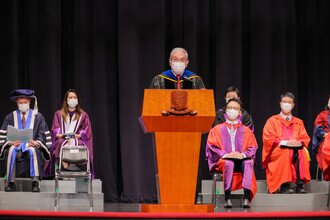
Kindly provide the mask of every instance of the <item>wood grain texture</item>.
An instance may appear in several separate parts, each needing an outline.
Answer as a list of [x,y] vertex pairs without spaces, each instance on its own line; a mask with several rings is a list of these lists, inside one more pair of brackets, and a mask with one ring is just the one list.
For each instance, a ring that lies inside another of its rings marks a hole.
[[160,111],[169,109],[171,105],[170,100],[172,90],[154,90],[146,89],[144,93],[144,100],[142,110],[142,115],[139,119],[144,132],[155,132],[156,157],[157,162],[160,205],[143,206],[145,211],[188,211],[192,212],[193,210],[206,212],[213,209],[208,206],[195,206],[195,198],[199,158],[202,132],[208,132],[214,120],[215,114],[213,90],[184,90],[188,92],[188,108],[199,111],[196,116],[162,116]]

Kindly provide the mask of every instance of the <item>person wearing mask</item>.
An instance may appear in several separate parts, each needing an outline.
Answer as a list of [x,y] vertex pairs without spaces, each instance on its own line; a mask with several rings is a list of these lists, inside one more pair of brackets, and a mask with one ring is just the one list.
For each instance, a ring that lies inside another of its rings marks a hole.
[[[248,112],[244,109],[242,109],[242,112],[238,120],[240,120],[242,124],[249,127],[252,130],[250,131],[254,131],[254,127],[252,118]],[[224,98],[226,102],[227,103],[229,99],[235,98],[240,99],[240,93],[238,89],[238,88],[231,86],[226,89]],[[226,121],[228,117],[227,116],[225,110],[226,108],[224,107],[222,108],[221,108],[216,112],[216,116],[212,126],[213,127]]]
[[263,142],[262,165],[266,170],[266,179],[269,192],[272,193],[276,192],[283,193],[305,193],[304,184],[310,181],[310,157],[307,149],[310,139],[306,131],[304,124],[302,120],[293,116],[292,111],[295,105],[295,98],[293,94],[289,92],[286,92],[281,95],[279,104],[281,109],[280,113],[269,118],[263,128]]
[[[52,162],[48,164],[46,171],[48,176],[52,176],[54,172],[55,161],[58,160],[61,147],[68,145],[79,146],[79,145],[87,147],[89,152],[90,166],[91,174],[94,179],[93,152],[93,143],[92,128],[90,120],[88,114],[82,109],[79,97],[76,91],[70,88],[66,93],[63,100],[61,109],[55,112],[51,130],[53,146],[52,147]],[[79,171],[82,167],[77,166],[73,164],[62,163],[63,170],[75,171]]]
[[316,154],[316,158],[318,163],[318,167],[322,170],[323,174],[323,179],[329,181],[330,179],[330,134],[329,136],[330,130],[330,96],[329,94],[325,109],[318,114],[315,120],[314,125],[312,144],[312,148],[314,153]]
[[222,123],[217,125],[210,130],[207,141],[206,150],[206,159],[207,157],[210,172],[214,172],[217,171],[223,173],[223,178],[225,197],[225,208],[232,208],[231,191],[243,188],[244,190],[243,202],[242,204],[243,208],[250,208],[250,203],[254,196],[257,190],[256,180],[254,170],[254,160],[258,146],[254,134],[247,126],[243,125],[239,119],[239,117],[242,112],[242,104],[240,100],[236,98],[231,98],[227,103],[225,109],[227,120]]
[[[6,179],[7,177],[5,191],[9,192],[16,191],[15,177],[30,177],[32,182],[31,192],[40,192],[39,182],[43,175],[43,166],[45,162],[50,160],[50,152],[49,150],[51,146],[50,134],[44,118],[38,111],[37,102],[34,91],[29,89],[18,89],[11,92],[11,100],[16,102],[18,109],[7,115],[1,127],[0,134],[0,158],[5,159],[6,169]],[[25,141],[18,139],[10,134],[9,126],[12,126],[19,130],[31,129],[33,130],[32,139]],[[34,109],[30,109],[30,100],[35,98]],[[16,140],[8,140],[13,138]]]
[[202,78],[197,75],[191,71],[186,70],[189,62],[188,58],[188,54],[186,50],[178,47],[173,49],[170,54],[169,63],[171,69],[164,72],[154,77],[149,87],[151,89],[205,89]]

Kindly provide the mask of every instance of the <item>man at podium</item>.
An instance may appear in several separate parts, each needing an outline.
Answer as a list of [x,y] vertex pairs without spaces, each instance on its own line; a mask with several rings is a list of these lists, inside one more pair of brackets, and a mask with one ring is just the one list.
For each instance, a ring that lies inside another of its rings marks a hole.
[[223,177],[225,196],[225,208],[232,208],[231,195],[231,191],[243,188],[244,192],[243,202],[242,204],[243,208],[250,208],[250,203],[257,190],[255,174],[254,173],[254,159],[257,148],[257,143],[253,132],[239,120],[239,117],[242,112],[242,104],[240,100],[235,98],[229,100],[226,106],[226,112],[228,119],[223,123],[217,125],[210,130],[206,147],[206,156],[208,161],[209,169],[212,172],[217,171],[222,173]]
[[187,51],[183,48],[177,48],[173,49],[170,54],[169,63],[171,69],[164,72],[154,77],[150,85],[149,89],[178,89],[176,88],[185,89],[205,89],[202,79],[197,75],[191,71],[187,70],[186,69],[189,63]]

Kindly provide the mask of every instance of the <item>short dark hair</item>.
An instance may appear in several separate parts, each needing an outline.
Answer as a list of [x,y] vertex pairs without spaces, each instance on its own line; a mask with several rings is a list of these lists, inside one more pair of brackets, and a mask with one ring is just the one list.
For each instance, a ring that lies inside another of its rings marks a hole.
[[282,100],[282,98],[286,97],[290,97],[289,98],[293,99],[294,104],[295,102],[295,97],[293,93],[289,92],[285,92],[281,94],[280,99],[280,103]]
[[241,111],[243,109],[243,105],[240,99],[236,98],[231,98],[231,100],[230,98],[226,104],[226,109],[228,105],[228,104],[233,101],[238,103],[240,105]]
[[225,95],[226,97],[227,93],[232,92],[236,92],[238,97],[240,97],[239,90],[238,88],[231,86],[229,87],[225,90]]

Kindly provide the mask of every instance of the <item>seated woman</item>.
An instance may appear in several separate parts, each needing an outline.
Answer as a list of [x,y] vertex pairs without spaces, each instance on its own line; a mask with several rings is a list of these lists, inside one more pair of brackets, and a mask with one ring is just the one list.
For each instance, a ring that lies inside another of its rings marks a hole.
[[[78,95],[73,89],[69,89],[65,95],[61,109],[55,112],[55,113],[52,125],[52,161],[47,168],[47,174],[53,174],[54,164],[59,157],[60,150],[62,146],[69,145],[79,145],[86,146],[89,151],[90,166],[92,177],[94,179],[93,159],[93,150],[92,129],[88,114],[81,108]],[[79,167],[72,164],[63,163],[62,167],[67,170],[79,170]]]
[[243,208],[250,208],[250,203],[257,190],[255,174],[254,173],[254,164],[253,160],[255,156],[257,148],[257,143],[253,132],[246,126],[241,123],[238,119],[242,111],[242,104],[240,100],[236,98],[231,98],[226,105],[226,112],[228,119],[223,123],[217,125],[210,130],[207,142],[206,151],[206,156],[208,160],[209,168],[211,172],[217,171],[223,173],[223,177],[225,196],[225,208],[232,208],[231,195],[231,191],[243,188],[244,190],[243,205],[242,203]]
[[323,174],[324,180],[330,180],[330,135],[329,137],[330,128],[329,130],[330,124],[330,95],[329,95],[327,104],[324,111],[320,112],[316,118],[314,125],[313,137],[312,144],[313,150],[316,154],[316,158],[318,163],[319,168],[323,171]]

